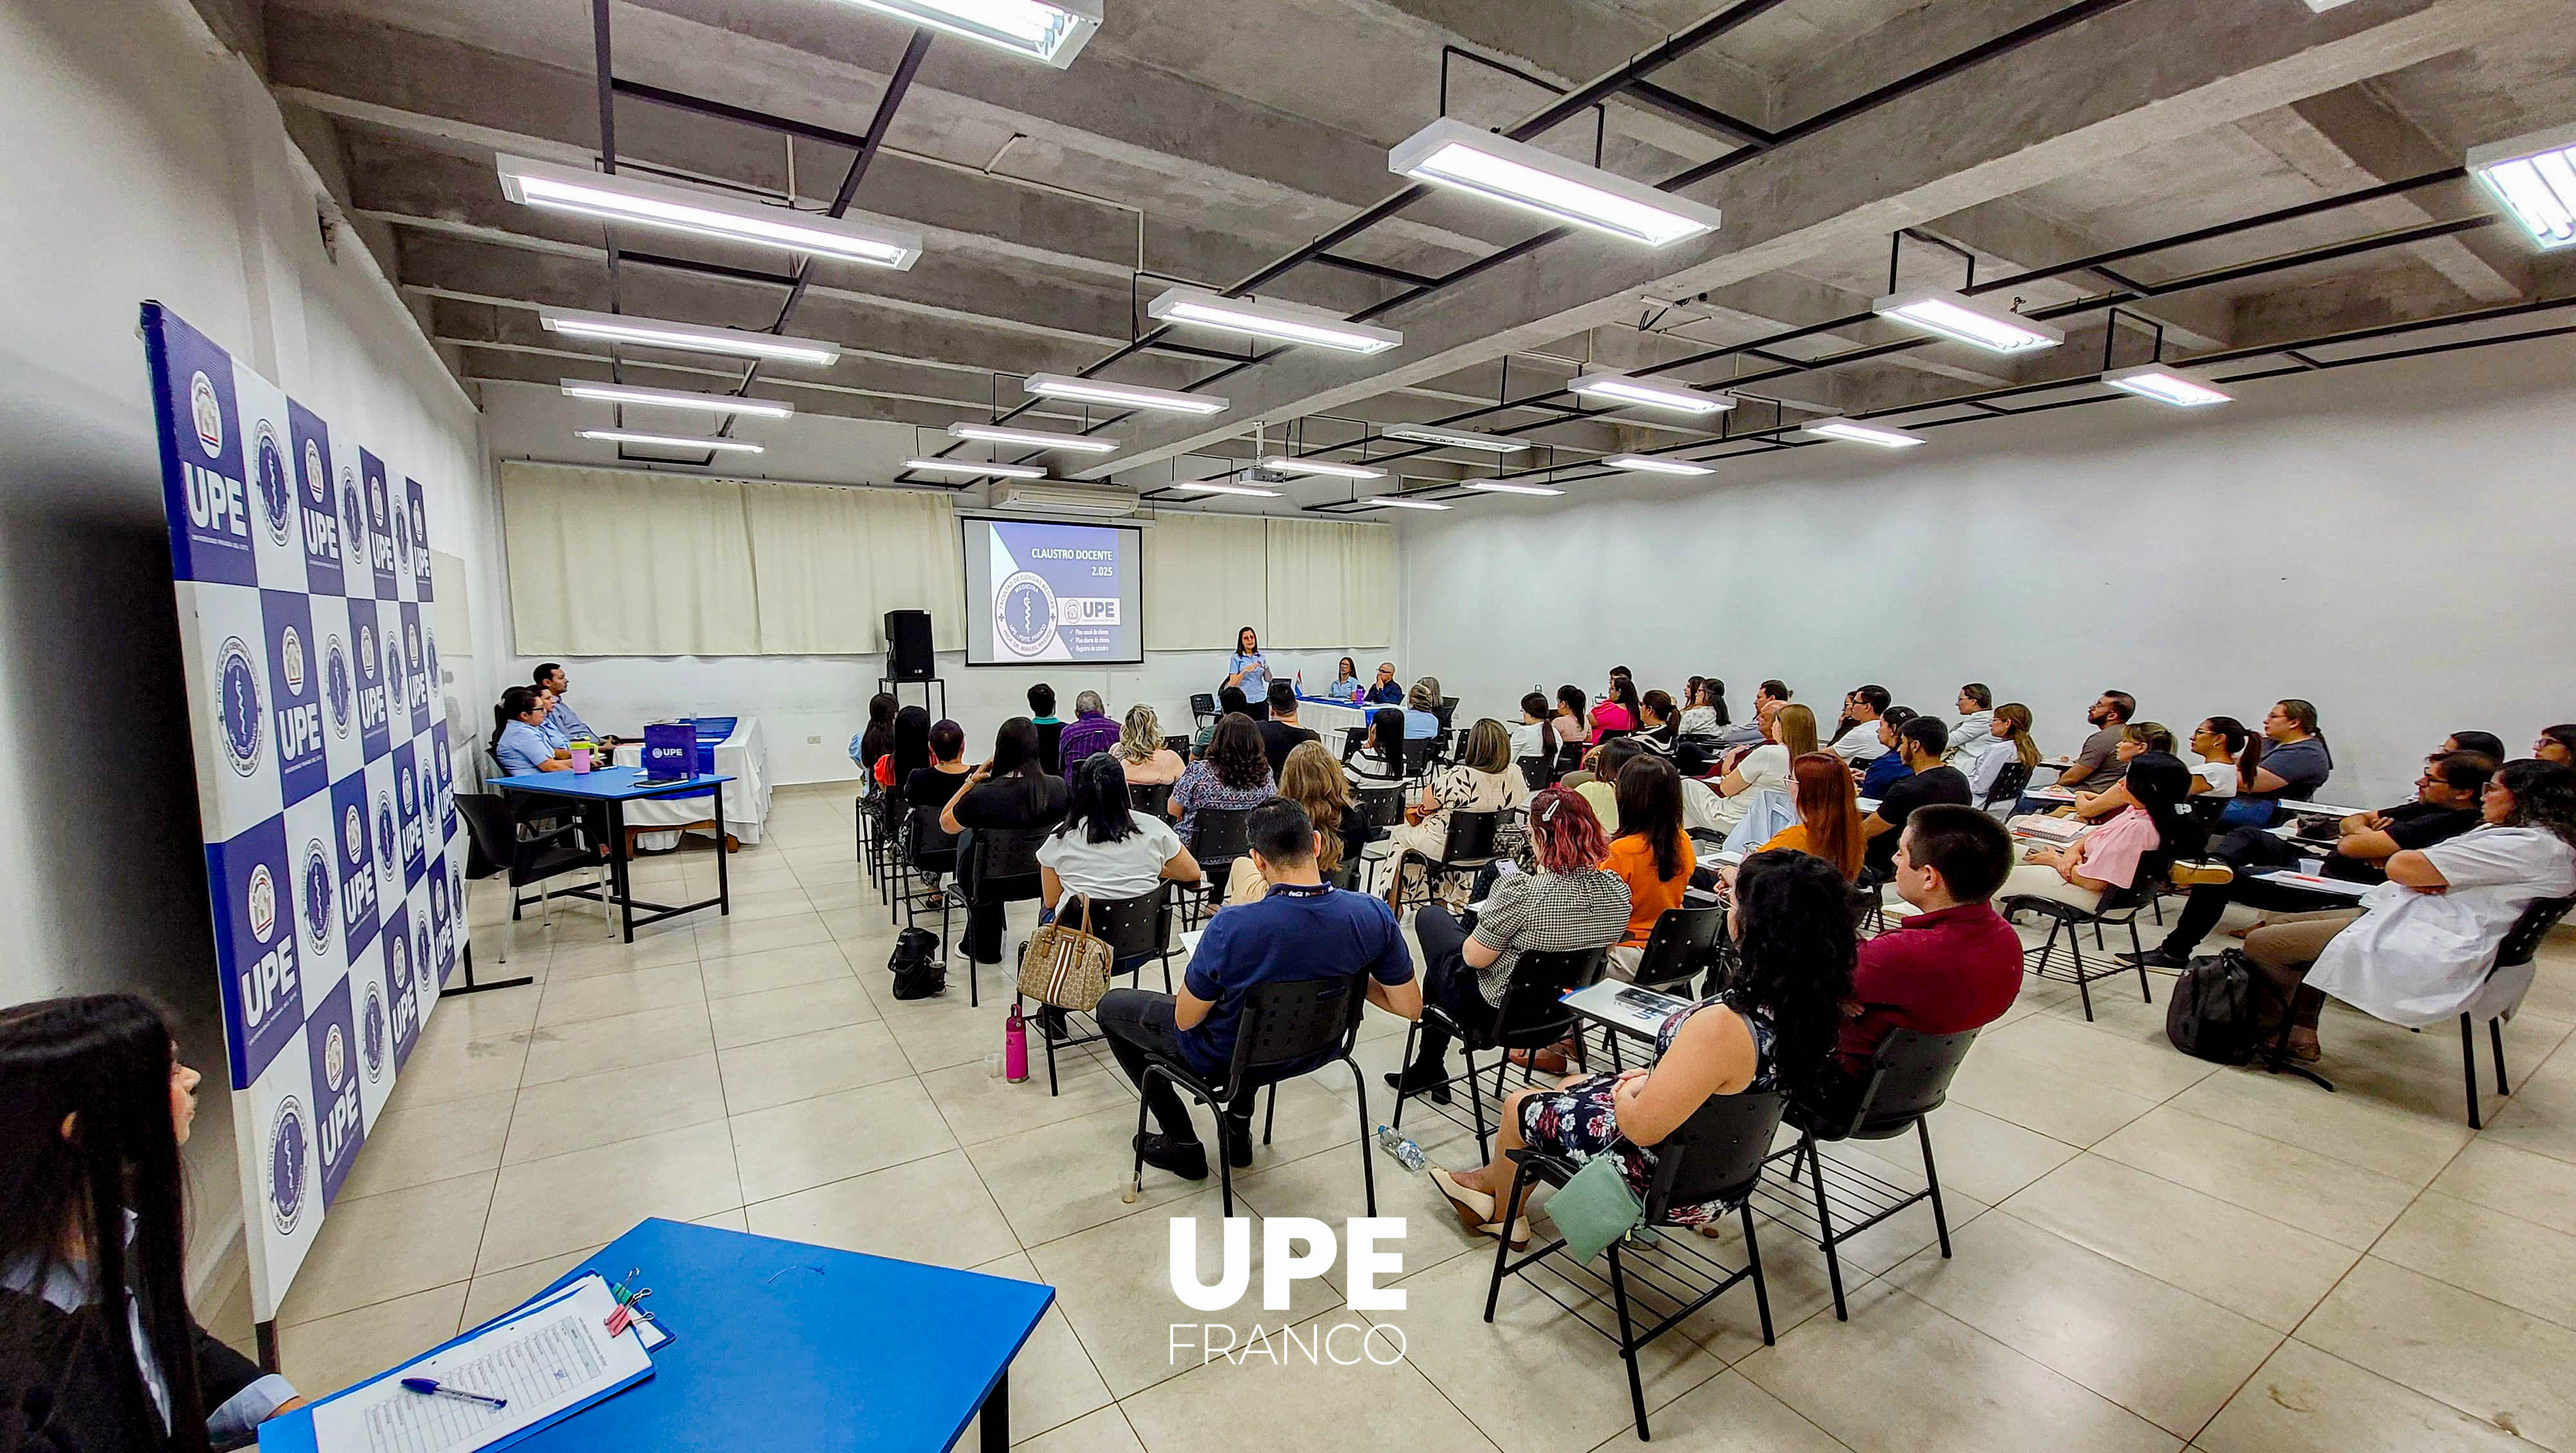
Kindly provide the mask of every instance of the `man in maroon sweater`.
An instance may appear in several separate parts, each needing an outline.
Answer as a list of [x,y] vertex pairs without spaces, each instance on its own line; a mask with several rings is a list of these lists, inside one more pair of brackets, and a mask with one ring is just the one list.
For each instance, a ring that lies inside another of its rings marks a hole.
[[2012,866],[2012,843],[2004,828],[1984,813],[1968,807],[1936,803],[1918,808],[1908,818],[1894,860],[1898,893],[1919,912],[1860,946],[1853,991],[1837,1048],[1838,1065],[1847,1081],[1833,1108],[1847,1114],[1865,1085],[1878,1044],[1894,1028],[1946,1035],[1982,1027],[2003,1015],[2016,997],[2024,969],[2020,938],[1988,903]]

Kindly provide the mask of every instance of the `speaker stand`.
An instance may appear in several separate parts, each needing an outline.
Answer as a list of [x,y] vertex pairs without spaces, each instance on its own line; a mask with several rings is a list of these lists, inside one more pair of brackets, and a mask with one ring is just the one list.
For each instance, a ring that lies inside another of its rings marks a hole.
[[[880,677],[877,684],[881,693],[890,694],[897,699],[899,709],[903,703],[903,689],[908,686],[917,686],[923,691],[923,708],[931,712],[933,723],[948,717],[946,690],[944,679],[935,675],[927,679],[907,681],[891,677]],[[937,695],[937,707],[932,709],[932,690],[935,686]]]

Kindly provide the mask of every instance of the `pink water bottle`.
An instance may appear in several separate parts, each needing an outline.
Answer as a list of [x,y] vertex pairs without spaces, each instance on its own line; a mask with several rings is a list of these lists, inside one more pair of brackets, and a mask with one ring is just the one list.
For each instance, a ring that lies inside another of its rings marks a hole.
[[1028,1052],[1026,1022],[1015,1002],[1006,1021],[1004,1064],[1006,1081],[1014,1084],[1026,1082],[1029,1077]]

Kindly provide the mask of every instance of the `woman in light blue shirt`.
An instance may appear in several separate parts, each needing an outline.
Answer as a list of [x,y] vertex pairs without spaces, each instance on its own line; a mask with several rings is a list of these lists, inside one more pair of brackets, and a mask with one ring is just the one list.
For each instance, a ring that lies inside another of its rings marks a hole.
[[569,752],[559,755],[541,729],[546,709],[537,691],[529,686],[509,687],[496,709],[493,754],[507,776],[570,770]]
[[1241,689],[1248,700],[1261,700],[1266,695],[1271,677],[1266,660],[1259,647],[1257,633],[1247,624],[1239,630],[1236,649],[1229,659],[1228,674],[1222,685]]
[[1442,728],[1438,712],[1443,700],[1440,684],[1435,677],[1424,677],[1414,683],[1407,696],[1404,709],[1405,737],[1409,740],[1429,739],[1440,735]]

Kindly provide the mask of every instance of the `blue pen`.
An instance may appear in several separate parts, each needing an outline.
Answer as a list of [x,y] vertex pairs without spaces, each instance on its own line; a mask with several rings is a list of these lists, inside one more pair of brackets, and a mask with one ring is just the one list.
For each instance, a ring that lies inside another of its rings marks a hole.
[[447,1386],[434,1379],[419,1377],[406,1377],[401,1380],[403,1388],[424,1395],[442,1395],[474,1401],[498,1409],[508,1406],[505,1399]]

